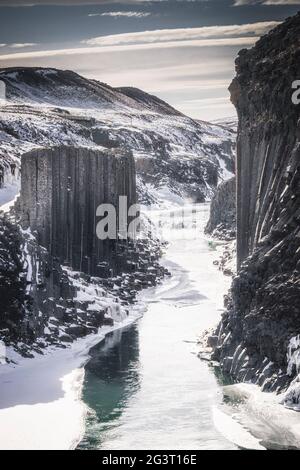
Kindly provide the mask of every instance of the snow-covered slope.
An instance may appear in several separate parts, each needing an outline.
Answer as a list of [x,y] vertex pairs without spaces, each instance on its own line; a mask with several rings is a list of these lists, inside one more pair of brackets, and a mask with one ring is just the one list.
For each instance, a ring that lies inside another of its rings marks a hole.
[[159,198],[175,195],[180,198],[188,196],[198,201],[208,200],[213,194],[218,182],[233,175],[233,152],[235,144],[235,133],[232,129],[188,118],[158,98],[135,88],[114,88],[94,80],[88,80],[70,71],[62,71],[54,69],[17,68],[0,70],[0,79],[6,84],[7,100],[5,105],[0,106],[0,186],[2,171],[5,184],[17,180],[21,153],[36,147],[66,144],[85,146],[124,147],[130,149],[135,156],[139,182],[138,186],[141,200],[146,203],[159,202]]
[[224,127],[227,129],[231,129],[232,131],[237,132],[238,124],[238,120],[237,116],[233,116],[229,117],[216,120],[213,121],[214,124],[219,126]]

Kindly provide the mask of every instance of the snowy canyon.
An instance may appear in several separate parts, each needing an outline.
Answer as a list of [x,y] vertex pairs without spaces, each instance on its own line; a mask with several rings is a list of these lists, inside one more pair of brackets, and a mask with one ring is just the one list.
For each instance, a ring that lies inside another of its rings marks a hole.
[[[236,62],[236,75],[230,87],[231,98],[238,112],[237,134],[234,121],[209,123],[189,118],[156,97],[134,88],[114,88],[70,71],[36,68],[19,68],[0,70],[0,80],[6,85],[6,102],[0,106],[0,338],[5,346],[6,368],[33,357],[43,375],[42,358],[68,357],[75,368],[87,361],[90,348],[95,347],[87,374],[93,384],[102,376],[97,367],[110,362],[120,383],[115,395],[123,393],[123,374],[128,388],[132,379],[133,400],[129,400],[119,421],[120,429],[136,429],[136,433],[114,435],[115,415],[105,437],[107,446],[132,445],[132,439],[142,447],[143,429],[150,445],[158,446],[157,438],[139,418],[141,411],[149,406],[149,417],[156,417],[149,394],[155,384],[153,373],[161,387],[162,366],[166,369],[165,377],[176,387],[186,409],[191,410],[195,399],[204,420],[205,445],[220,448],[244,447],[269,448],[280,443],[277,434],[265,439],[246,436],[242,443],[237,437],[220,438],[211,424],[210,412],[212,406],[214,421],[224,429],[227,418],[207,398],[207,386],[214,398],[224,383],[240,384],[223,389],[226,397],[248,402],[264,421],[266,410],[283,417],[287,440],[284,447],[297,447],[298,425],[287,409],[300,410],[300,314],[300,247],[299,105],[293,103],[293,82],[300,76],[299,61],[300,13],[262,37],[252,49],[241,51]],[[142,238],[134,243],[126,240],[100,241],[95,237],[96,207],[102,203],[115,203],[120,195],[127,196],[129,205],[139,202],[143,208]],[[103,445],[102,424],[97,422],[97,404],[81,446]],[[161,240],[153,228],[156,215],[172,213],[171,224],[178,238]],[[182,344],[190,339],[196,324],[202,334],[200,358],[187,356]],[[141,358],[137,353],[137,327],[122,336],[119,329],[140,317],[146,303],[148,312],[141,324]],[[191,412],[187,424],[193,445],[198,445],[198,423]],[[84,437],[76,421],[77,435],[66,438],[64,446],[73,447]],[[196,240],[183,237],[192,233],[194,213],[201,217]],[[262,411],[256,403],[257,385],[265,392]],[[187,383],[182,385],[181,373],[171,366],[174,359],[180,363]],[[123,360],[117,355],[124,349],[124,361],[128,360],[128,371],[118,369]],[[81,363],[74,362],[73,351],[80,355],[80,343],[84,350]],[[179,448],[182,436],[174,427],[174,441]],[[167,405],[163,393],[156,402],[163,410]],[[182,213],[188,206],[191,216],[182,224]],[[180,411],[169,410],[176,422],[181,421]],[[98,352],[97,345],[107,332],[108,340]],[[165,387],[168,401],[172,403],[172,387]],[[144,377],[139,368],[141,362],[150,373]],[[161,436],[165,435],[166,422],[160,421]],[[244,421],[236,434],[249,430]],[[64,389],[76,394],[66,379]],[[168,353],[162,354],[165,343],[170,345]],[[202,375],[194,379],[198,365]],[[9,402],[10,389],[7,384],[5,392]],[[83,415],[83,410],[77,409],[79,422]],[[183,357],[191,369],[185,370]],[[179,324],[171,331],[172,322]],[[110,394],[110,384],[104,393]]]

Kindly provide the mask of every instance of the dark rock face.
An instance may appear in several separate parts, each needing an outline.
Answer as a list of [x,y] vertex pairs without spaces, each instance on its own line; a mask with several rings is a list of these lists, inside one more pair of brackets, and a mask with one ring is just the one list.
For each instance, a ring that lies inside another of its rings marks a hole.
[[[159,265],[162,244],[153,235],[147,233],[147,222],[143,219],[142,229],[145,236],[133,240],[120,238],[120,232],[116,232],[117,239],[100,240],[96,234],[97,217],[97,207],[102,204],[110,204],[116,209],[117,223],[120,219],[119,196],[127,196],[125,211],[136,202],[135,167],[132,154],[117,149],[107,150],[63,146],[34,150],[22,156],[22,184],[20,197],[9,217],[0,217],[0,340],[25,357],[31,357],[36,352],[42,354],[46,346],[64,347],[75,339],[98,331],[99,327],[126,319],[130,305],[136,302],[136,295],[141,289],[155,285],[167,274],[167,270]],[[137,216],[133,213],[128,218],[124,228]]]
[[[232,100],[238,110],[239,122],[237,145],[237,198],[238,264],[240,265],[246,257],[254,251],[264,237],[269,235],[270,229],[280,231],[284,227],[283,218],[278,216],[286,204],[292,215],[298,202],[294,200],[287,204],[286,193],[284,200],[281,196],[285,188],[292,196],[297,188],[297,173],[299,169],[299,125],[300,109],[292,101],[292,82],[300,78],[300,13],[262,38],[253,49],[241,51],[236,63],[237,75],[230,88]],[[278,240],[284,236],[279,235]]]
[[300,333],[300,143],[299,122],[300,108],[292,103],[292,82],[300,77],[300,13],[281,25],[260,40],[252,50],[241,51],[237,61],[237,75],[230,88],[233,101],[237,108],[239,117],[237,152],[237,248],[239,272],[233,283],[230,295],[227,299],[227,310],[217,331],[218,341],[213,355],[219,360],[224,371],[230,374],[234,380],[256,382],[266,390],[280,390],[288,386],[299,371],[295,366],[287,373],[287,351],[290,340]]
[[206,227],[205,232],[214,236],[220,239],[230,240],[235,238],[236,234],[236,178],[234,177],[222,183],[221,183],[217,189],[216,193],[211,202],[210,217],[209,221]]
[[128,315],[128,309],[136,300],[136,295],[141,289],[155,285],[167,274],[166,269],[159,265],[161,250],[159,243],[154,240],[145,242],[138,241],[134,253],[128,253],[128,261],[133,268],[131,272],[126,272],[107,278],[94,277],[62,267],[57,257],[51,256],[47,250],[39,245],[32,234],[23,231],[14,223],[3,217],[0,221],[0,293],[1,297],[0,320],[0,340],[25,357],[32,357],[33,353],[43,354],[43,350],[49,346],[65,348],[67,344],[83,336],[97,332],[99,327],[107,324],[111,325]]
[[[127,214],[130,206],[136,203],[136,183],[134,159],[131,154],[117,149],[111,150],[95,150],[85,148],[63,147],[48,149],[42,149],[30,152],[22,156],[22,179],[20,200],[21,204],[22,224],[25,228],[29,227],[38,234],[38,242],[49,251],[50,255],[58,258],[60,262],[65,264],[78,271],[94,275],[102,275],[102,269],[98,263],[109,262],[111,268],[118,269],[117,252],[118,239],[100,240],[96,234],[96,226],[100,219],[95,213],[100,204],[112,204],[116,210],[117,220],[119,220],[119,196],[127,196],[127,203],[125,209]],[[126,228],[132,219],[128,218]]]
[[0,297],[1,301],[0,316],[0,335],[2,336],[9,330],[12,337],[18,340],[20,321],[24,314],[25,295],[26,279],[23,273],[23,269],[21,243],[22,237],[19,228],[12,223],[7,217],[1,215],[0,220]]

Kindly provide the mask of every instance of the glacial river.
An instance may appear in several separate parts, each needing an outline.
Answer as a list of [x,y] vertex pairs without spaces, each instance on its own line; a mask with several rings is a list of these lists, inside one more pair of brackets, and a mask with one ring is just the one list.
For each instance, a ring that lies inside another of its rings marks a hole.
[[198,334],[218,322],[221,314],[222,298],[227,289],[229,283],[213,264],[216,254],[205,237],[203,230],[208,217],[209,205],[201,204],[193,207],[193,214],[187,206],[183,221],[182,209],[175,210],[170,218],[166,210],[163,223],[169,243],[162,261],[173,275],[159,286],[144,292],[141,297],[147,308],[142,318],[131,326],[111,333],[104,341],[92,350],[92,357],[87,365],[82,398],[89,408],[85,436],[79,447],[96,449],[230,449],[237,448],[217,431],[211,410],[222,401],[221,387],[212,368],[196,356],[196,343]]

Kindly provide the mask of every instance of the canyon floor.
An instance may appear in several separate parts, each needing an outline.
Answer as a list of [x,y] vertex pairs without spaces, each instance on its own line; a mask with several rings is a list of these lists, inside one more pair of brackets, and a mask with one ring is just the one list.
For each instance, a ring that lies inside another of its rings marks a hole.
[[[79,444],[79,448],[116,449],[172,449],[230,449],[245,448],[256,449],[294,447],[299,439],[299,415],[282,407],[276,394],[262,394],[255,386],[237,385],[226,387],[217,370],[197,358],[197,336],[218,322],[222,311],[222,301],[230,283],[230,277],[225,277],[212,262],[220,255],[223,245],[211,244],[203,232],[209,213],[209,203],[195,206],[184,206],[184,229],[182,225],[182,207],[170,206],[161,213],[155,212],[153,218],[163,220],[162,235],[169,243],[162,261],[173,275],[158,286],[141,292],[138,303],[131,311],[129,317],[111,328],[101,328],[99,333],[78,341],[63,351],[50,351],[43,358],[25,359],[17,366],[2,366],[0,376],[1,385],[0,438],[1,448],[24,449],[73,449]],[[174,214],[171,225],[168,217],[171,207]],[[229,397],[229,403],[223,403],[223,393]],[[285,432],[280,433],[283,425]]]

